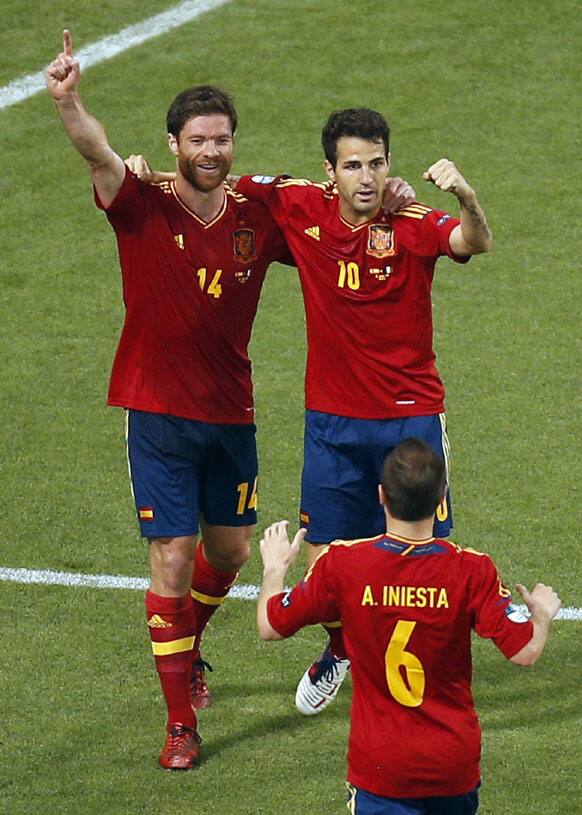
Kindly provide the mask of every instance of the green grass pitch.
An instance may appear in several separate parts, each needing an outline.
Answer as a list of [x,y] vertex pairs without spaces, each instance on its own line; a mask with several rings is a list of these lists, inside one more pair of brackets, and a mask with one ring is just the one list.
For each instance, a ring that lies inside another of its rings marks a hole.
[[[455,160],[477,190],[494,233],[494,250],[461,269],[442,259],[434,291],[437,354],[447,390],[457,542],[492,553],[507,583],[544,581],[559,589],[565,605],[582,607],[580,542],[580,243],[574,179],[579,155],[580,101],[575,89],[580,24],[575,2],[451,0],[447,3],[362,0],[237,0],[84,73],[81,89],[88,108],[106,124],[111,143],[122,155],[143,151],[160,168],[171,166],[164,133],[164,114],[175,93],[191,83],[221,83],[235,95],[241,115],[235,169],[321,177],[320,128],[332,108],[367,105],[384,111],[393,129],[392,171],[414,183],[420,201],[447,209],[456,202],[422,182],[422,171],[441,156]],[[323,641],[315,629],[282,644],[260,644],[254,632],[254,604],[231,599],[215,617],[206,642],[216,706],[202,714],[203,761],[191,774],[168,774],[156,768],[165,719],[138,592],[0,584],[0,613],[4,626],[0,687],[0,813],[8,815],[163,815],[182,812],[216,815],[341,814],[349,693],[313,722],[294,714],[294,684]],[[145,546],[137,535],[124,462],[122,413],[104,406],[110,364],[123,315],[114,234],[93,206],[87,172],[67,141],[46,94],[40,94],[0,112],[2,151],[0,227],[1,447],[0,566],[143,576],[147,571]],[[531,672],[506,664],[490,643],[475,642],[475,694],[484,730],[482,814],[562,815],[579,811],[582,792],[580,769],[580,622],[556,622],[547,652]],[[296,275],[280,266],[269,272],[252,342],[261,464],[261,527],[280,517],[297,518],[301,456],[304,320]],[[69,26],[79,47],[173,5],[167,0],[33,3],[29,0],[3,0],[0,36],[0,86],[42,67],[60,48],[61,28]],[[257,546],[241,580],[258,583],[260,571]]]

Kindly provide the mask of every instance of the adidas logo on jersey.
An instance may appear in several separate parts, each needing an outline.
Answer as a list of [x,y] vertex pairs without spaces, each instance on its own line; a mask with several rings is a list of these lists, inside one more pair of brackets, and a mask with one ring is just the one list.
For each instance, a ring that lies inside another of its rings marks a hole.
[[306,228],[304,231],[305,234],[313,238],[318,241],[320,240],[320,230],[319,226],[311,226],[313,227]]
[[150,628],[159,629],[166,629],[174,626],[169,622],[164,620],[160,615],[155,614],[148,620],[147,624]]

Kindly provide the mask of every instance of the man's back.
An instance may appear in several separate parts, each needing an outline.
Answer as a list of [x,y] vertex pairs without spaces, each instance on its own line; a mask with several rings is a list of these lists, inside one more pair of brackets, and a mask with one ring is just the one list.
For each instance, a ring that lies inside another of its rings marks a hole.
[[[377,795],[398,797],[457,795],[475,787],[479,780],[480,732],[471,694],[471,629],[494,642],[510,658],[532,637],[531,623],[511,609],[509,591],[502,586],[495,566],[489,556],[463,549],[445,540],[431,538],[420,542],[384,535],[369,540],[333,543],[287,600],[295,624],[304,614],[326,620],[342,619],[346,650],[352,665],[354,686],[348,759],[348,781]],[[274,610],[273,624],[280,632],[279,617]]]

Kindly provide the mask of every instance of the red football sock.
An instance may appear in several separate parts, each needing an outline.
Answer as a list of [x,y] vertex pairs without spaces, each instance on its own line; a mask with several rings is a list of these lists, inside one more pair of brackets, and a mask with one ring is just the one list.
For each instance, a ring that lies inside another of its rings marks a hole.
[[168,712],[168,731],[173,724],[178,722],[195,730],[197,722],[190,703],[190,688],[192,657],[195,642],[196,624],[196,616],[190,596],[176,597],[159,596],[148,590],[145,599],[148,624],[156,666]]
[[343,640],[343,630],[342,625],[330,627],[324,625],[325,630],[328,632],[330,639],[329,646],[333,654],[340,659],[346,659],[347,657]]
[[204,554],[203,542],[201,539],[196,546],[191,595],[197,624],[196,635],[196,645],[194,651],[193,658],[197,660],[200,656],[200,645],[203,633],[208,621],[225,599],[230,589],[238,575],[238,571],[220,571],[209,563]]

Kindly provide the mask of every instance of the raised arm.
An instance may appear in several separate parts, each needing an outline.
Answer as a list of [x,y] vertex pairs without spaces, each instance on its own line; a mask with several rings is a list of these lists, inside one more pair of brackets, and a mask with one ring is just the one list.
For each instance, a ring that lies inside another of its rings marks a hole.
[[534,664],[542,653],[548,638],[551,622],[558,612],[561,606],[561,601],[556,592],[551,588],[541,583],[537,583],[530,594],[524,585],[518,584],[517,588],[530,612],[534,630],[533,636],[525,646],[511,658],[511,662],[521,666],[528,667]]
[[260,638],[264,640],[275,640],[284,638],[271,626],[268,618],[267,605],[269,599],[283,590],[285,578],[288,570],[295,560],[298,554],[305,535],[305,529],[300,529],[290,544],[287,532],[288,521],[279,521],[266,529],[260,543],[260,550],[263,563],[263,577],[257,607],[257,625]]
[[492,237],[483,212],[473,189],[467,182],[453,163],[447,159],[441,159],[430,167],[423,175],[424,180],[431,182],[441,190],[452,193],[458,199],[460,207],[460,224],[452,230],[449,239],[450,248],[456,255],[472,255],[489,251],[492,244]]
[[81,77],[79,64],[73,55],[72,39],[69,30],[64,30],[63,35],[63,50],[49,65],[46,70],[46,83],[68,136],[75,147],[88,164],[96,190],[103,205],[107,207],[113,202],[124,180],[125,172],[123,161],[110,147],[104,129],[100,123],[86,111],[78,94],[78,85]]

